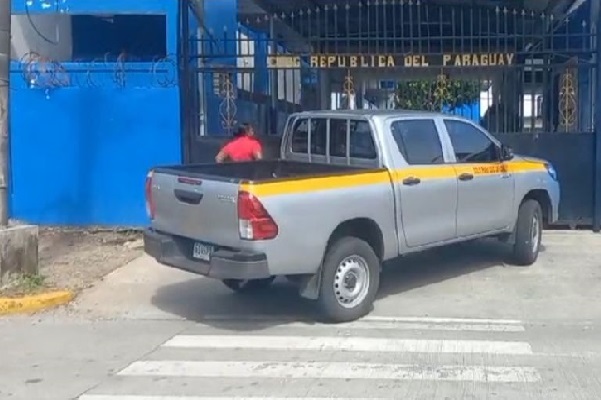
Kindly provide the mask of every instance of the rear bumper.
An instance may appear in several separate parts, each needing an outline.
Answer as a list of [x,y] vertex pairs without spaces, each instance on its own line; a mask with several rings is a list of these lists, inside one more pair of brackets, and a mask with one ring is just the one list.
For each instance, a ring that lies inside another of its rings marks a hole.
[[268,266],[266,254],[261,253],[254,253],[240,250],[222,249],[217,248],[212,254],[209,262],[200,261],[192,258],[192,250],[195,242],[191,239],[165,234],[148,228],[144,233],[144,248],[146,253],[156,259],[159,263],[196,274],[218,279],[259,279],[271,277]]

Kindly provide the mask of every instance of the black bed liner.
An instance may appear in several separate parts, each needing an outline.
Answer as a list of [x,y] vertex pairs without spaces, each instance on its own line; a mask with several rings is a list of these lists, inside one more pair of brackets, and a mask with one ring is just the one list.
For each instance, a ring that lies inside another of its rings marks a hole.
[[384,169],[369,168],[353,166],[313,163],[282,160],[265,160],[261,161],[215,164],[193,164],[159,167],[154,169],[155,172],[175,175],[235,182],[260,182],[284,179],[305,179],[312,176],[319,177],[362,173],[379,172]]

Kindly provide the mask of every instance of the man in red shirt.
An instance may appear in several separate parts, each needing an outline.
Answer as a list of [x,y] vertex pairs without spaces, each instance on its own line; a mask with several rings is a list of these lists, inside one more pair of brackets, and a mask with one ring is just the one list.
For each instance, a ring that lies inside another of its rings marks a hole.
[[240,162],[258,160],[262,160],[262,147],[260,142],[256,139],[254,130],[250,124],[242,124],[234,135],[234,139],[224,145],[217,155],[215,159],[218,164],[228,160],[235,162]]

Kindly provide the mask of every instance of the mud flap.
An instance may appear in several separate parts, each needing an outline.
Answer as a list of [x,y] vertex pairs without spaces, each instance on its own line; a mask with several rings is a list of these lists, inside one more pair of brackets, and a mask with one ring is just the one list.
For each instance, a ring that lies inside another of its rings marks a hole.
[[500,235],[498,238],[501,242],[510,245],[514,245],[515,243],[516,234],[515,227],[512,231],[512,232]]
[[318,272],[312,275],[308,275],[302,278],[299,283],[299,295],[304,298],[311,300],[317,300],[319,297],[319,293],[322,279],[321,268]]

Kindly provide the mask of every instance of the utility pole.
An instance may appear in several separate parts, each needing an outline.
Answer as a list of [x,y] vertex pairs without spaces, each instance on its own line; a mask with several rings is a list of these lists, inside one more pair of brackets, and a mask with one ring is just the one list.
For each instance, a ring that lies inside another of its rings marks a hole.
[[11,0],[0,0],[0,227],[7,226],[8,222],[8,175],[9,163],[8,159],[9,121],[9,87],[11,44]]
[[595,101],[595,125],[594,164],[595,168],[594,175],[594,193],[593,216],[593,232],[601,232],[601,7],[596,10],[596,19],[595,30],[596,50],[595,58],[596,62],[596,78],[594,81],[596,86],[595,91],[596,96]]

